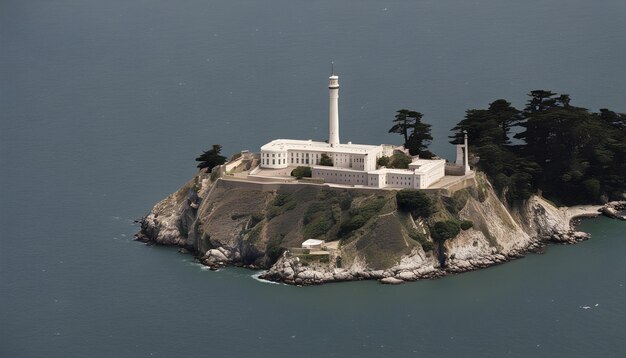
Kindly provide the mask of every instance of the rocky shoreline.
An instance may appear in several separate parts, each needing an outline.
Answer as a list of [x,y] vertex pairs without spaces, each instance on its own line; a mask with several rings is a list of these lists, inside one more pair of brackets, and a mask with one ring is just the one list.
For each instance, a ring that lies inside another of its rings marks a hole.
[[601,208],[600,211],[601,212],[608,217],[620,220],[626,220],[626,201],[614,201],[608,203]]
[[601,207],[597,206],[590,206],[571,208],[566,208],[565,212],[570,211],[566,217],[570,222],[570,230],[553,233],[540,239],[534,239],[525,249],[513,250],[505,254],[494,252],[493,254],[465,260],[449,259],[445,268],[433,266],[429,267],[422,266],[413,268],[400,265],[386,270],[371,270],[329,269],[323,266],[312,267],[303,265],[296,257],[291,257],[287,251],[274,266],[258,277],[264,279],[294,285],[316,285],[325,283],[362,280],[377,280],[383,284],[390,284],[395,285],[418,280],[440,278],[451,274],[455,274],[477,270],[500,264],[524,257],[528,253],[543,253],[543,249],[550,243],[563,244],[574,244],[590,239],[590,234],[575,230],[575,226],[583,218],[591,218],[599,216],[609,204]]
[[545,240],[534,240],[526,249],[514,250],[505,254],[499,253],[465,260],[449,259],[445,268],[424,265],[415,268],[399,266],[384,270],[373,270],[329,269],[323,266],[312,267],[301,263],[297,256],[291,257],[287,251],[277,263],[258,277],[266,280],[301,286],[314,285],[335,282],[366,280],[378,280],[384,284],[399,284],[412,281],[440,278],[451,274],[455,274],[477,270],[504,263],[524,257],[528,253],[543,253],[543,248],[551,243],[566,244],[574,244],[589,239],[591,235],[578,231],[572,231],[563,233],[556,233]]
[[[277,190],[240,189],[223,186],[208,179],[207,173],[156,204],[148,215],[140,220],[141,228],[135,239],[150,245],[179,246],[179,252],[193,254],[200,263],[212,269],[233,266],[266,270],[259,278],[294,285],[315,285],[324,283],[363,280],[377,280],[386,284],[396,284],[424,279],[431,279],[484,268],[517,259],[530,252],[542,253],[545,246],[551,243],[572,244],[588,239],[589,235],[574,228],[581,218],[597,216],[601,214],[624,220],[626,201],[612,202],[604,206],[579,206],[559,209],[540,197],[534,196],[523,205],[513,210],[504,207],[487,182],[477,183],[477,187],[455,215],[461,220],[473,220],[475,227],[463,231],[455,238],[444,243],[443,249],[426,251],[408,237],[401,225],[411,225],[416,229],[427,224],[411,219],[401,224],[396,209],[378,215],[373,227],[388,224],[385,230],[370,234],[373,240],[379,240],[379,235],[395,237],[396,242],[408,247],[400,254],[394,254],[384,246],[378,251],[368,253],[359,248],[359,239],[329,252],[324,262],[311,261],[308,254],[286,251],[271,260],[268,239],[273,238],[268,230],[283,228],[294,230],[295,240],[302,239],[301,219],[304,211],[283,211],[270,218],[256,214],[260,210],[277,210],[270,206],[277,194]],[[375,263],[378,255],[391,255],[388,264]],[[306,186],[294,189],[312,191],[317,196],[322,189]],[[196,195],[187,194],[199,182],[200,188]],[[287,247],[299,247],[301,241],[292,241]],[[386,230],[397,230],[397,234],[389,234]],[[481,185],[484,194],[478,194]],[[444,261],[438,252],[444,252]]]

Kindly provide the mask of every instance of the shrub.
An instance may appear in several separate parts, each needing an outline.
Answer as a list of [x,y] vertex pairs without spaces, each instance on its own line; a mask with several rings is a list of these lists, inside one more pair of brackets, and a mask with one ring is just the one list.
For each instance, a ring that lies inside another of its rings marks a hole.
[[276,262],[286,250],[285,248],[278,246],[268,246],[266,252],[266,254],[272,264]]
[[255,226],[264,219],[264,217],[262,213],[256,212],[254,213],[252,213],[249,223],[249,227],[253,227]]
[[306,177],[312,177],[312,172],[310,167],[304,166],[298,166],[291,172],[291,176],[295,177],[299,179]]
[[434,240],[439,242],[454,238],[460,233],[460,227],[458,223],[454,221],[450,220],[440,221],[435,223],[431,230],[431,235]]
[[294,209],[297,205],[297,203],[293,197],[288,194],[278,193],[273,199],[268,207],[267,214],[267,219],[269,220],[290,210]]
[[342,196],[339,200],[339,205],[341,209],[342,210],[347,210],[351,207],[352,199],[353,198],[348,195],[344,195],[346,196]]
[[423,234],[416,231],[411,231],[410,233],[409,231],[409,236],[420,244],[425,252],[433,250],[434,247],[432,242],[428,240],[426,236]]
[[377,166],[381,166],[388,167],[390,162],[390,158],[387,156],[383,156],[377,159]]
[[468,220],[464,220],[460,222],[460,228],[465,231],[473,227],[473,222]]
[[365,225],[374,215],[377,215],[384,206],[386,202],[385,198],[381,196],[371,199],[370,199],[362,203],[360,207],[349,210],[350,219],[342,223],[339,233],[339,236],[343,237],[347,237],[349,234]]
[[326,204],[325,206],[323,202],[316,202],[318,201],[311,203],[305,212],[303,216],[303,222],[305,225],[312,221],[316,213],[323,211],[326,209]]
[[351,217],[349,221],[345,222],[341,227],[340,232],[343,236],[353,231],[358,229],[364,225],[368,220],[367,218],[362,215],[358,214],[356,215]]
[[432,202],[428,196],[422,192],[415,190],[408,189],[404,189],[396,192],[396,201],[399,209],[406,212],[410,212],[419,215],[417,216],[428,217],[433,213]]
[[427,239],[425,235],[421,233],[413,231],[409,233],[409,236],[414,240],[421,243],[427,241]]
[[290,198],[288,194],[280,193],[278,193],[274,198],[272,202],[272,205],[277,206],[282,206],[286,203],[288,202],[289,198]]
[[327,154],[323,153],[320,157],[320,162],[318,163],[322,166],[333,166],[333,164],[332,160]]
[[286,248],[282,247],[281,244],[285,234],[281,234],[273,237],[268,241],[266,248],[266,255],[269,259],[272,264],[275,263],[286,250]]
[[412,158],[403,153],[397,153],[393,155],[392,154],[389,165],[390,168],[407,169],[408,169],[408,165],[412,162]]
[[303,231],[304,236],[308,238],[316,238],[321,236],[327,233],[335,223],[335,220],[333,216],[331,211],[326,211],[317,216],[306,225]]
[[426,242],[422,242],[421,245],[423,249],[425,252],[430,251],[432,251],[434,248],[434,246],[432,242],[430,241],[424,241]]

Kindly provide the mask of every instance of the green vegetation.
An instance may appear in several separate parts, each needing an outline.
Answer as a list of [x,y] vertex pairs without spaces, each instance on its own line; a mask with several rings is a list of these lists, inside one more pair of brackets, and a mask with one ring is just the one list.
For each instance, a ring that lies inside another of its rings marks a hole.
[[469,135],[471,152],[479,156],[478,168],[486,173],[498,192],[512,202],[526,199],[539,190],[549,199],[558,204],[574,204],[616,199],[626,190],[624,175],[626,171],[626,115],[603,109],[596,113],[584,108],[571,105],[570,96],[543,90],[537,90],[530,93],[528,102],[523,110],[515,109],[507,100],[499,99],[490,104],[488,109],[472,109],[467,111],[464,119],[453,128],[452,143],[461,143],[464,131]]
[[353,197],[351,192],[347,190],[342,191],[323,189],[317,193],[313,201],[309,199],[308,205],[302,214],[302,221],[303,225],[302,234],[305,238],[317,238],[327,240],[332,240],[336,239],[337,234],[340,222],[349,216],[348,211],[352,205]]
[[420,191],[408,189],[404,189],[396,192],[396,201],[399,209],[405,212],[411,213],[415,216],[419,216],[427,218],[433,213],[433,207],[431,199],[427,195]]
[[322,166],[333,166],[333,164],[332,160],[327,154],[323,153],[320,157],[320,162],[318,163]]
[[278,193],[273,199],[268,207],[267,212],[267,219],[270,220],[275,217],[285,212],[293,209],[297,206],[297,202],[291,195],[283,193]]
[[330,262],[330,258],[329,255],[323,255],[303,254],[296,255],[300,260],[303,265],[306,266],[313,263],[322,263],[326,264]]
[[469,189],[463,189],[458,191],[457,191],[450,197],[441,197],[442,201],[444,205],[445,209],[453,215],[458,214],[465,206],[470,196]]
[[358,208],[349,209],[349,219],[342,222],[339,232],[339,236],[343,238],[347,237],[354,231],[360,228],[364,225],[375,215],[379,214],[381,209],[385,206],[386,200],[384,197],[378,196],[378,197],[365,200]]
[[336,222],[335,217],[331,208],[332,203],[316,201],[309,206],[305,212],[303,218],[303,222],[304,226],[303,235],[306,238],[317,238],[327,233]]
[[394,125],[389,129],[389,133],[398,133],[403,135],[404,141],[404,145],[409,151],[410,155],[419,155],[423,158],[430,158],[434,155],[427,149],[428,145],[432,140],[433,138],[431,134],[431,125],[422,122],[423,113],[406,109],[402,109],[397,111],[395,118],[393,121]]
[[266,249],[266,254],[271,264],[275,263],[287,249],[281,246],[280,247],[284,235],[280,235],[271,238],[268,242]]
[[456,237],[460,232],[461,229],[459,224],[455,221],[451,220],[447,220],[443,221],[438,221],[430,228],[431,236],[435,241],[440,242]]
[[292,170],[291,175],[291,176],[295,177],[299,179],[306,177],[312,177],[312,172],[310,167],[304,166],[299,166]]
[[468,220],[464,220],[460,222],[460,228],[464,231],[469,229],[473,227],[473,222]]
[[408,169],[409,164],[412,162],[412,158],[409,156],[401,152],[400,152],[393,154],[391,158],[390,159],[389,168],[405,169]]
[[412,162],[412,158],[404,153],[400,152],[396,152],[391,157],[383,156],[377,159],[377,167],[382,167],[383,166],[389,168],[404,169],[408,169],[409,164]]
[[378,158],[376,163],[378,167],[389,167],[390,159],[388,156],[383,156],[379,158]]
[[409,236],[414,240],[418,242],[422,247],[424,251],[431,251],[435,248],[432,242],[428,240],[428,238],[423,234],[413,230],[413,231],[409,232]]
[[206,168],[209,171],[211,171],[213,167],[224,164],[227,158],[219,154],[221,153],[222,146],[218,144],[214,144],[211,149],[207,151],[203,151],[201,155],[194,160],[201,162],[196,166],[201,169]]

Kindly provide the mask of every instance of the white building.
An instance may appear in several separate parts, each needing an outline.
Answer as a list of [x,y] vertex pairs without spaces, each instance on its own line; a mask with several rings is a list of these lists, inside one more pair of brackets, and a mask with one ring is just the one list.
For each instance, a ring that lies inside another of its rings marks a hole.
[[[441,159],[436,160],[414,159],[407,169],[377,168],[376,163],[377,159],[383,156],[391,156],[394,149],[390,146],[379,145],[343,144],[339,142],[338,92],[339,88],[338,76],[332,74],[329,79],[329,137],[328,142],[321,142],[310,140],[277,139],[266,144],[261,147],[261,168],[272,169],[282,169],[290,167],[305,166],[312,166],[312,177],[322,179],[328,183],[379,188],[383,187],[424,189],[445,176],[445,160]],[[326,154],[332,160],[333,166],[319,166],[322,154]]]

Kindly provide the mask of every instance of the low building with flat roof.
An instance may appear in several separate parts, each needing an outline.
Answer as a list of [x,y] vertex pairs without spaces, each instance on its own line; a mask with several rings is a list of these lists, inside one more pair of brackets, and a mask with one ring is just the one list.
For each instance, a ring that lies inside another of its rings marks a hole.
[[[409,165],[408,169],[377,168],[377,160],[383,156],[391,156],[393,152],[393,147],[386,145],[369,145],[348,143],[344,144],[339,141],[338,93],[339,87],[338,76],[332,74],[329,79],[329,138],[327,142],[308,140],[276,139],[262,146],[261,150],[260,167],[264,169],[284,169],[289,167],[306,166],[312,167],[312,177],[316,179],[322,179],[327,183],[350,185],[378,188],[403,188],[424,189],[445,176],[445,160],[441,159],[432,160],[415,158]],[[328,156],[332,162],[332,166],[324,166],[320,165],[323,155]],[[465,174],[470,170],[465,157]],[[467,140],[463,149],[467,156]]]

